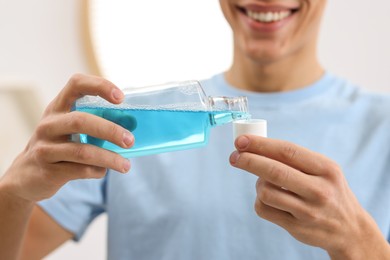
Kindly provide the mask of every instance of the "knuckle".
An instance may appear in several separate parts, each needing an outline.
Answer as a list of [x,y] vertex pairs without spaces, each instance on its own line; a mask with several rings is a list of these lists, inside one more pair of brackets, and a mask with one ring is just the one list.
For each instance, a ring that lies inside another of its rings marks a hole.
[[256,186],[254,187],[256,187],[256,191],[259,192],[263,184],[263,182],[261,178],[258,178],[256,182]]
[[251,170],[256,169],[256,160],[253,156],[252,154],[244,152],[245,153],[241,153],[240,159],[241,157],[242,159],[241,163],[246,166],[244,168],[253,169]]
[[[288,231],[292,236],[297,238],[301,241],[303,242],[308,241],[311,241],[311,237],[313,236],[312,229],[309,229],[302,226],[298,224],[299,225],[291,225],[292,228],[289,230]],[[309,242],[305,242],[307,243]]]
[[45,138],[48,134],[49,131],[50,133],[50,123],[45,120],[42,120],[37,126],[35,130],[35,135],[36,135],[38,139]]
[[80,73],[76,73],[72,75],[68,81],[68,85],[72,86],[75,85],[79,85],[81,81],[84,76]]
[[255,149],[257,153],[262,154],[264,150],[265,152],[266,148],[266,147],[263,142],[254,142],[254,149]]
[[50,150],[49,146],[40,144],[41,145],[37,145],[32,149],[32,153],[35,159],[35,161],[40,162],[44,162],[50,153],[51,148]]
[[57,96],[54,100],[50,101],[46,108],[43,112],[43,116],[46,116],[51,114],[51,112],[52,114],[56,106],[56,102],[58,98]]
[[268,206],[262,202],[259,198],[257,198],[254,205],[254,209],[257,215],[261,218],[267,220],[271,220],[272,218],[270,214],[270,212]]
[[292,161],[296,159],[297,157],[298,150],[297,149],[294,145],[289,144],[282,146],[282,156],[289,161]]
[[106,79],[102,77],[93,77],[93,83],[94,87],[98,90],[102,90],[107,89],[107,86],[112,85],[109,83],[111,82]]
[[280,185],[287,182],[289,178],[289,172],[284,169],[276,165],[271,165],[269,171],[269,180],[273,183],[279,185]]
[[92,178],[92,177],[94,174],[94,170],[93,168],[95,167],[89,166],[84,166],[84,168],[82,170],[82,175],[79,177],[83,179],[88,179]]
[[258,196],[259,200],[265,203],[266,204],[271,201],[272,196],[272,192],[269,190],[265,188],[263,188],[259,191]]
[[337,176],[341,175],[341,170],[338,164],[332,161],[328,160],[329,161],[324,162],[323,168],[324,173],[329,176],[333,176],[337,177]]
[[257,197],[254,204],[254,209],[257,215],[262,218],[265,218],[265,214],[263,205],[260,199]]
[[55,174],[56,172],[54,167],[47,166],[49,167],[41,167],[40,169],[41,177],[42,175],[44,179],[50,183],[53,188],[56,185],[58,185],[59,178],[58,174]]
[[246,158],[245,163],[249,168],[253,168],[254,166],[254,161],[252,157],[250,156],[245,156],[247,154],[243,154],[245,157],[243,158]]
[[272,200],[273,195],[272,191],[266,183],[262,182],[261,182],[258,187],[257,194],[258,199],[262,202],[266,204]]
[[240,156],[238,162],[242,167],[249,168],[253,167],[254,163],[254,161],[251,155],[245,152],[241,152],[243,153],[240,153]]
[[307,209],[303,209],[301,212],[302,219],[310,223],[318,223],[320,218],[320,215],[317,210],[310,208],[305,208]]
[[79,132],[83,130],[85,128],[86,122],[87,121],[86,116],[82,113],[75,112],[71,112],[70,114],[69,112],[68,124],[71,129],[77,132]]
[[102,88],[106,86],[107,86],[108,82],[109,84],[108,80],[105,79],[101,77],[97,77],[96,80],[96,84],[98,88]]
[[121,140],[122,136],[120,135],[121,131],[121,127],[112,122],[109,122],[109,123],[102,125],[96,128],[96,137],[101,138],[107,140],[112,140],[114,139],[118,141],[116,142],[121,142]]
[[89,152],[88,145],[80,144],[81,145],[77,145],[74,149],[74,155],[78,160],[88,162],[92,158],[92,154]]
[[123,165],[123,157],[118,155],[114,155],[114,158],[109,162],[112,162],[113,165],[110,167],[114,169],[116,168],[119,168],[120,165]]
[[93,166],[86,166],[84,170],[84,173],[83,178],[86,179],[97,179],[102,178],[104,177],[106,173],[106,169],[101,167]]
[[110,125],[108,129],[109,136],[117,137],[117,138],[120,142],[122,137],[121,134],[123,132],[122,128],[118,125],[114,123],[110,122]]
[[333,192],[329,189],[325,188],[320,188],[322,189],[317,189],[315,193],[316,201],[319,205],[327,205],[332,200],[333,196]]

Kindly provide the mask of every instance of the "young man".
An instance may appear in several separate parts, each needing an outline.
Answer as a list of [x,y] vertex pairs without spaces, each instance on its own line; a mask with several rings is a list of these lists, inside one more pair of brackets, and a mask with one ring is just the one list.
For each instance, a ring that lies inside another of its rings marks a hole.
[[[114,103],[120,103],[124,96],[113,84],[101,78],[79,75],[74,76],[63,90],[48,107],[41,122],[26,148],[15,161],[0,182],[0,228],[2,239],[0,251],[8,259],[14,259],[21,250],[32,259],[40,258],[71,238],[79,239],[91,221],[100,213],[105,212],[109,215],[108,259],[330,259],[390,259],[390,173],[390,117],[387,112],[390,108],[390,97],[367,93],[324,70],[317,59],[316,46],[320,23],[326,0],[257,1],[253,0],[220,0],[223,12],[233,31],[234,39],[234,53],[233,64],[229,70],[202,82],[208,95],[245,96],[249,99],[250,111],[254,118],[268,119],[270,139],[253,136],[241,136],[232,144],[231,127],[227,125],[213,129],[208,147],[203,148],[131,159],[131,173],[122,175],[130,169],[130,162],[115,154],[92,146],[70,142],[70,134],[83,132],[113,142],[123,147],[131,147],[134,141],[132,135],[120,126],[94,116],[70,111],[73,102],[82,95],[99,95]],[[94,177],[97,180],[74,180]],[[106,168],[112,169],[106,175]]]

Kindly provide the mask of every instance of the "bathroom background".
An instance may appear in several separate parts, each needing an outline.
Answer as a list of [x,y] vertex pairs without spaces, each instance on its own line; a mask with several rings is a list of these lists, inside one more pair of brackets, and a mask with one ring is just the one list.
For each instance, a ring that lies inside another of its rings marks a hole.
[[[148,1],[101,1],[72,0],[62,1],[40,0],[31,1],[15,0],[0,0],[0,177],[26,144],[44,108],[64,86],[71,75],[75,73],[102,74],[120,86],[138,86],[175,80],[188,79],[202,79],[227,68],[230,63],[231,46],[229,29],[223,18],[217,1],[204,0],[192,1],[188,0]],[[319,51],[322,63],[331,71],[344,76],[366,88],[386,93],[390,92],[390,30],[388,26],[390,22],[390,1],[372,0],[368,3],[362,0],[344,0],[342,1],[328,1],[320,42]],[[106,259],[106,216],[102,215],[93,223],[80,243],[69,242],[45,259],[51,260],[74,259]],[[155,6],[153,10],[147,10],[147,6]],[[205,60],[205,56],[214,58]]]

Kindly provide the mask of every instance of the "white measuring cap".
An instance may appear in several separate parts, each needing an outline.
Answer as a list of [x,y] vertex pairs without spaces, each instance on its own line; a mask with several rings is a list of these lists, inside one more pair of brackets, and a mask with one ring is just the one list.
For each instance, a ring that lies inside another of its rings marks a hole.
[[267,137],[267,121],[263,119],[249,119],[247,120],[241,120],[233,121],[233,136],[235,140],[238,136],[246,134]]

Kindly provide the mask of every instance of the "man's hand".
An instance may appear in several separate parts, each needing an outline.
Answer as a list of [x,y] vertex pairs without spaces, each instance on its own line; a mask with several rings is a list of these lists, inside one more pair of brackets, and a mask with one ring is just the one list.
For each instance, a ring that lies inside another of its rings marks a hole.
[[389,259],[390,254],[389,245],[380,232],[372,218],[360,205],[353,193],[350,189],[340,167],[336,163],[322,155],[291,143],[255,136],[246,135],[238,137],[235,143],[237,151],[233,152],[230,158],[232,166],[245,170],[259,177],[256,185],[257,197],[255,203],[255,210],[260,217],[270,221],[284,228],[293,236],[304,243],[322,248],[328,251],[329,255],[335,259]]
[[133,145],[134,139],[131,133],[122,127],[109,121],[91,114],[73,111],[71,109],[76,99],[86,95],[98,95],[110,102],[116,104],[121,103],[124,97],[120,89],[110,82],[102,78],[77,74],[73,76],[61,92],[49,105],[45,111],[43,116],[32,137],[24,150],[15,160],[1,181],[3,191],[28,201],[38,201],[51,196],[67,182],[74,179],[91,178],[100,178],[104,176],[107,168],[113,169],[123,173],[127,172],[130,168],[130,162],[118,154],[92,145],[79,143],[71,141],[71,135],[75,133],[84,133],[102,139],[107,140],[121,147],[128,148]]

